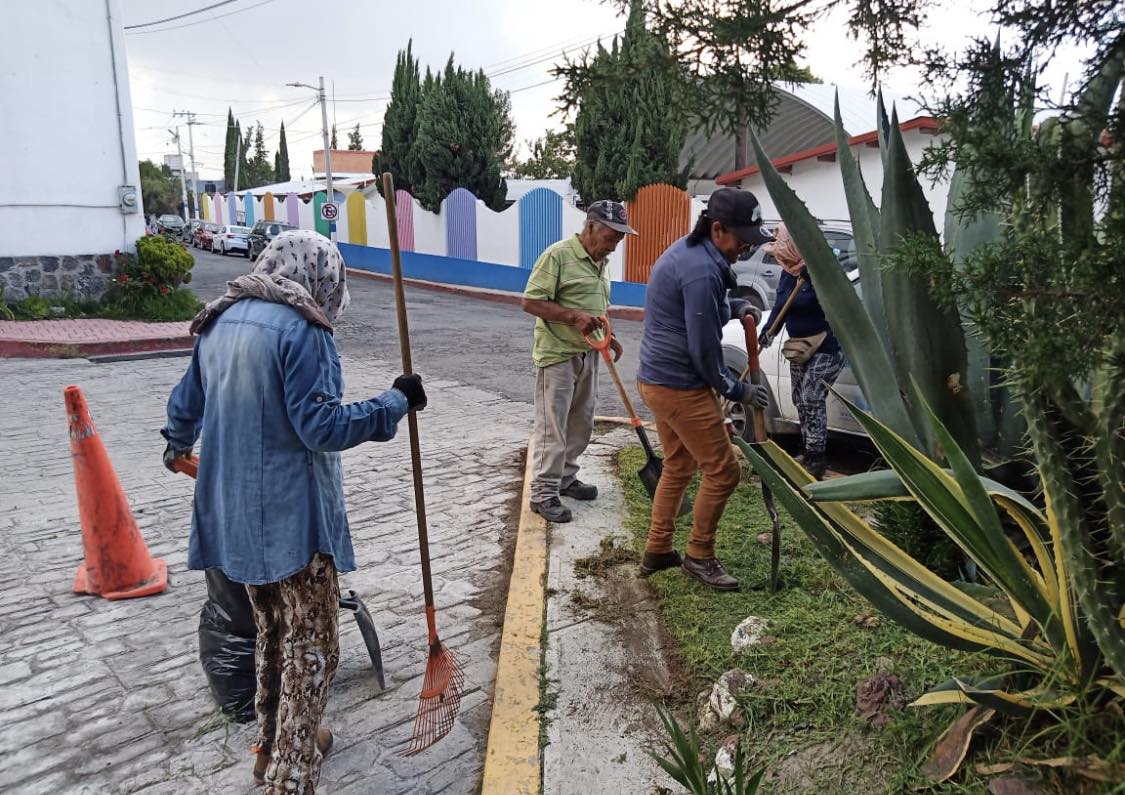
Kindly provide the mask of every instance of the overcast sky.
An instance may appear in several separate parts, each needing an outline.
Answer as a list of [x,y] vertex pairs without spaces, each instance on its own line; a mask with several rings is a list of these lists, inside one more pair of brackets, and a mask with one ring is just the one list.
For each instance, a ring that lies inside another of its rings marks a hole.
[[[236,0],[218,9],[155,26],[125,31],[138,155],[158,162],[176,150],[167,130],[177,122],[172,111],[194,111],[199,122],[194,128],[195,154],[201,177],[221,176],[227,107],[231,106],[243,129],[261,120],[272,160],[281,121],[285,121],[292,176],[311,176],[312,150],[322,148],[320,115],[311,90],[286,87],[289,82],[315,83],[322,73],[336,101],[329,105],[329,123],[336,119],[340,148],[346,147],[347,132],[360,122],[365,148],[377,149],[397,51],[413,37],[414,51],[424,67],[442,68],[452,50],[461,66],[485,69],[495,87],[510,91],[519,142],[561,125],[560,118],[551,116],[560,85],[547,72],[565,50],[576,56],[599,36],[608,41],[624,24],[611,5],[593,0],[415,0],[407,3],[375,0]],[[841,14],[824,18],[810,34],[808,64],[825,82],[866,89],[861,70],[854,66],[860,46],[846,37]],[[928,24],[927,38],[953,46],[972,33],[989,34],[988,23],[972,10],[983,6],[979,0],[962,0],[962,13],[942,13]],[[125,26],[142,24],[210,6],[218,0],[122,0]],[[885,86],[891,93],[918,94],[916,75],[901,70],[891,75]],[[1081,68],[1077,54],[1069,53],[1048,73],[1060,88],[1065,74],[1073,81]],[[181,126],[186,160],[188,128]]]

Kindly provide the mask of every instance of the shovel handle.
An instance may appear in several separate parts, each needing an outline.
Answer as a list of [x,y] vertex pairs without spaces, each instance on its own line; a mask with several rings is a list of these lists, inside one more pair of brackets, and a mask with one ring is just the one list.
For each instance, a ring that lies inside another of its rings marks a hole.
[[178,457],[173,459],[172,468],[177,472],[187,475],[192,478],[196,478],[198,473],[199,458],[193,455],[185,457]]
[[629,397],[615,365],[610,349],[612,338],[612,327],[608,316],[602,318],[604,335],[599,339],[583,333],[583,337],[592,349],[600,353],[605,361],[623,403],[629,415],[631,424],[635,428],[641,428],[642,423]]

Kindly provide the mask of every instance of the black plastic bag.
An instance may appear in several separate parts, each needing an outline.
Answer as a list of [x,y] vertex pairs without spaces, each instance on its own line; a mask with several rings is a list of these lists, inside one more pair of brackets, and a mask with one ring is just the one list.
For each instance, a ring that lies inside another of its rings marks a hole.
[[215,700],[223,713],[238,722],[247,722],[255,719],[254,702],[256,690],[255,663],[256,629],[248,595],[244,585],[228,579],[219,568],[206,570],[208,597],[201,611],[198,635],[200,660]]

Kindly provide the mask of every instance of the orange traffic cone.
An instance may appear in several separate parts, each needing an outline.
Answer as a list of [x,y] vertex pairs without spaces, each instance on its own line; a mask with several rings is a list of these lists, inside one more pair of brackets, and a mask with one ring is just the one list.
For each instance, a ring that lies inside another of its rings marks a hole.
[[90,416],[85,399],[79,387],[69,385],[64,392],[86,562],[78,569],[73,588],[76,593],[97,594],[111,600],[139,597],[163,592],[167,587],[167,570],[165,561],[151,557],[134,519],[127,500],[108,457],[106,450]]

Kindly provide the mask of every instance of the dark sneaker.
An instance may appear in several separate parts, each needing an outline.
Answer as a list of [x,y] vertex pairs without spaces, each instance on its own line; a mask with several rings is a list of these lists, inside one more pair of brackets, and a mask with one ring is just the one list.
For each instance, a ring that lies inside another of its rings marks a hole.
[[640,568],[639,576],[643,577],[647,577],[659,571],[680,566],[683,562],[679,552],[673,551],[665,553],[657,553],[645,552]]
[[684,555],[681,567],[683,571],[711,588],[721,591],[736,591],[740,588],[738,581],[726,572],[723,566],[717,558],[697,559]]
[[572,514],[570,510],[562,504],[558,497],[552,497],[540,502],[530,502],[530,507],[532,511],[540,515],[550,522],[557,523],[567,523],[572,521]]
[[824,453],[807,453],[807,452],[795,459],[817,480],[823,479],[827,469],[827,460]]
[[598,495],[598,490],[596,486],[575,480],[568,486],[560,490],[560,495],[583,501],[591,501],[596,499]]

